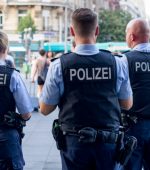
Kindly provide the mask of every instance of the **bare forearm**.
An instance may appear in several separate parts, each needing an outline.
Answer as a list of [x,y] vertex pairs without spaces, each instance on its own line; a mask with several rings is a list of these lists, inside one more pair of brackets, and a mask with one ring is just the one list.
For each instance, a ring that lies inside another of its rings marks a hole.
[[54,111],[56,107],[56,105],[48,105],[42,102],[40,102],[40,112],[44,115],[46,116],[47,115]]
[[132,107],[133,103],[133,98],[131,97],[127,99],[119,99],[119,103],[121,108],[127,110],[128,110]]

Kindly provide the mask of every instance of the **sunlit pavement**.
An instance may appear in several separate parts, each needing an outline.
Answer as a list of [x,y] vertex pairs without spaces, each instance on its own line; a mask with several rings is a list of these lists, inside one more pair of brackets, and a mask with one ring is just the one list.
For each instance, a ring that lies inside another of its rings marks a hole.
[[56,148],[56,145],[51,133],[52,125],[53,120],[57,117],[58,112],[56,109],[51,115],[47,116],[46,117],[37,112],[33,112],[31,120],[27,123],[27,125],[24,130],[25,132],[25,136],[23,140],[23,149],[24,157],[26,164],[24,170],[61,170],[61,165],[59,152]]
[[[32,114],[32,118],[27,122],[27,126],[24,128],[25,136],[23,139],[23,143],[22,144],[24,157],[25,161],[25,165],[24,170],[61,170],[61,165],[59,151],[57,150],[55,142],[52,136],[52,131],[51,133],[52,128],[52,124],[54,119],[58,117],[58,112],[57,108],[54,112],[47,116],[43,116],[41,113],[37,112],[33,112]],[[22,75],[26,86],[28,91],[29,91],[31,97],[36,95],[37,94],[36,89],[36,85],[31,83],[29,79],[25,79],[25,75]]]

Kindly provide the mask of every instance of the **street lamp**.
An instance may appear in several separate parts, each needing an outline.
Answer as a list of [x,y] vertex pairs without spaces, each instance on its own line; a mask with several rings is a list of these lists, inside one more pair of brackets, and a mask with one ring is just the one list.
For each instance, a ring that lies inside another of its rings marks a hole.
[[24,66],[25,76],[26,74],[26,79],[27,79],[29,71],[30,59],[30,54],[31,50],[30,52],[30,47],[32,39],[32,28],[28,27],[30,28],[25,28],[24,31],[24,43],[26,50],[25,61]]
[[32,29],[30,26],[29,28],[25,28],[24,31],[24,39],[26,51],[26,58],[28,62],[30,59],[30,47],[32,39]]

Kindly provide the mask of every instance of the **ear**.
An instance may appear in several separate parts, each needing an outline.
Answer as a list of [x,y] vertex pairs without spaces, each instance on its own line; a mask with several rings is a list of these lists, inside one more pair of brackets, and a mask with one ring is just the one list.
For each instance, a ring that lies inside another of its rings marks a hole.
[[70,26],[70,34],[73,36],[75,36],[74,30],[72,26]]
[[95,36],[98,36],[100,34],[99,27],[100,26],[97,26],[95,32]]
[[135,34],[132,33],[130,36],[131,41],[135,41],[136,37]]

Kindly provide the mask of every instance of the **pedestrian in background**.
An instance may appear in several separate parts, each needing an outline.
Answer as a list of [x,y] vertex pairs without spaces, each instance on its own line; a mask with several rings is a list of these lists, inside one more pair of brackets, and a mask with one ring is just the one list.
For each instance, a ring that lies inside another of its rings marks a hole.
[[150,46],[149,42],[150,36],[150,29],[148,23],[143,19],[139,18],[131,20],[127,25],[126,30],[126,41],[128,45],[132,50],[129,52],[125,53],[128,62],[126,62],[129,68],[129,72],[132,90],[133,90],[133,104],[132,108],[125,114],[129,114],[130,122],[133,120],[132,123],[129,124],[130,126],[128,133],[130,135],[132,135],[136,137],[138,141],[138,145],[136,149],[133,153],[131,158],[128,163],[125,169],[126,170],[142,170],[142,166],[143,162],[146,170],[150,170],[150,155],[149,157],[150,151]]
[[52,51],[48,51],[46,55],[47,59],[49,59],[49,63],[53,57],[53,52]]
[[49,63],[50,63],[49,59],[47,59],[46,55],[46,51],[43,49],[42,48],[39,52],[40,55],[33,64],[31,70],[31,80],[34,84],[36,78],[37,78],[38,90],[37,95],[39,98],[44,84],[48,69]]
[[116,163],[114,159],[116,148],[116,141],[119,131],[121,115],[120,112],[120,106],[128,110],[132,105],[132,94],[126,65],[119,59],[112,56],[109,51],[99,51],[96,45],[96,40],[99,33],[97,14],[87,8],[79,8],[74,11],[72,17],[72,24],[70,31],[74,38],[76,46],[74,53],[69,53],[65,54],[51,62],[46,82],[44,86],[40,100],[40,107],[42,115],[49,115],[58,105],[60,110],[59,115],[58,126],[55,126],[55,121],[53,130],[54,132],[56,127],[60,127],[59,135],[54,133],[58,148],[60,149],[62,164],[62,170],[114,170]]
[[[7,55],[8,43],[8,39],[7,35],[3,32],[0,31],[0,170],[23,170],[23,167],[25,164],[22,151],[21,144],[22,137],[22,132],[20,131],[20,127],[25,125],[25,121],[29,120],[31,116],[32,109],[30,98],[25,86],[20,76],[19,72],[17,72],[14,68],[10,68],[10,67],[6,65],[5,60]],[[16,112],[16,107],[19,113],[18,115]]]

